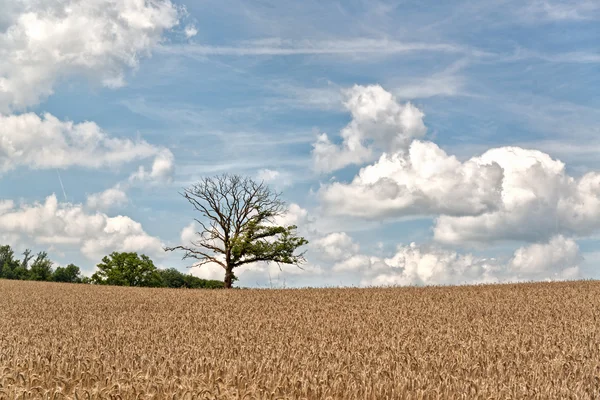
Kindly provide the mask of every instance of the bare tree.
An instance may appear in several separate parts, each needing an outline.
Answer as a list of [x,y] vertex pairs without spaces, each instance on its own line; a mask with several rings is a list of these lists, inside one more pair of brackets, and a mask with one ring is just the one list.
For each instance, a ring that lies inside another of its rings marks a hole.
[[202,231],[196,233],[196,239],[191,244],[165,248],[165,251],[184,250],[183,259],[191,258],[196,259],[196,266],[212,263],[218,264],[225,270],[224,287],[230,289],[235,278],[234,269],[243,265],[256,262],[274,262],[278,264],[289,264],[299,266],[305,262],[304,253],[294,254],[297,248],[309,243],[304,238],[296,235],[297,226],[277,226],[275,218],[284,214],[287,205],[280,199],[281,194],[272,191],[264,182],[258,183],[249,178],[226,174],[211,178],[204,178],[181,193],[204,218],[194,220],[202,227]]

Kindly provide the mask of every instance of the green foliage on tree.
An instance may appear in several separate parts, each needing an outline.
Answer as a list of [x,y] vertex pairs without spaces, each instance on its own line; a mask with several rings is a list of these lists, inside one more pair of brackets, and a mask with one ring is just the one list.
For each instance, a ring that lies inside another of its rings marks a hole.
[[184,274],[174,268],[170,268],[166,269],[159,269],[158,272],[161,278],[161,287],[176,288],[203,289],[202,288],[212,289],[217,288],[223,288],[223,282],[216,280],[207,280],[196,277],[189,274]]
[[49,281],[53,274],[52,266],[53,264],[51,260],[50,261],[46,252],[40,252],[36,257],[31,265],[29,272],[29,276],[31,280],[42,281]]
[[112,252],[109,256],[105,256],[100,264],[97,265],[98,271],[91,276],[92,282],[96,284],[106,285],[129,286],[142,286],[147,287],[152,286],[156,286],[160,280],[157,273],[157,269],[151,259],[147,256],[142,254],[141,256],[134,252]]
[[184,287],[185,283],[184,275],[175,268],[170,268],[168,269],[159,270],[159,274],[161,281],[161,287],[177,288]]
[[0,277],[7,279],[17,279],[15,274],[15,270],[21,266],[21,262],[14,257],[14,252],[10,245],[0,246]]
[[309,243],[305,238],[296,235],[297,226],[277,226],[276,219],[285,213],[286,207],[279,194],[272,191],[263,182],[258,183],[249,178],[226,174],[212,178],[204,178],[198,183],[185,190],[182,195],[204,219],[194,219],[202,227],[202,231],[196,233],[196,239],[189,244],[165,248],[165,251],[184,250],[183,259],[192,258],[196,260],[195,266],[199,266],[211,263],[219,265],[225,270],[224,287],[230,288],[236,279],[234,270],[242,265],[259,262],[274,262],[278,264],[289,264],[298,266],[305,262],[304,253],[295,254],[298,248]]
[[81,276],[81,272],[79,267],[73,264],[70,264],[65,267],[57,267],[52,276],[52,281],[58,282],[73,283],[82,283],[83,280]]
[[31,280],[46,281],[51,279],[53,271],[52,268],[53,263],[48,257],[47,252],[40,252],[34,259],[31,250],[25,250],[21,261],[15,258],[14,252],[10,246],[6,245],[0,247],[0,278],[19,280]]

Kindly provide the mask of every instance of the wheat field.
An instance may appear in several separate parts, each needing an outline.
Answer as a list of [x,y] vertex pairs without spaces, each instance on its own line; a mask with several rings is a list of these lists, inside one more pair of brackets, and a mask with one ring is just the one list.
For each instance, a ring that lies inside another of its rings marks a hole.
[[501,399],[530,398],[583,399],[600,397],[600,283],[592,281],[449,287],[403,288],[260,290],[236,290],[224,291],[129,288],[0,280],[0,399],[409,399]]

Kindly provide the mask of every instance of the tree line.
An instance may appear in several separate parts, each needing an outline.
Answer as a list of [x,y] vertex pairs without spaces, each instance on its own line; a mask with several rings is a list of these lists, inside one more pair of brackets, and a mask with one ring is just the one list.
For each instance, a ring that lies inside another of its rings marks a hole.
[[202,288],[223,288],[223,281],[202,279],[189,274],[182,273],[175,268],[161,269],[157,268],[149,257],[132,252],[114,252],[103,258],[101,263],[97,265],[97,270],[91,277],[83,276],[79,267],[73,264],[53,268],[54,263],[50,260],[47,253],[43,251],[34,256],[30,249],[23,251],[23,259],[18,259],[15,255],[14,250],[8,245],[2,245],[0,249],[0,279],[42,281],[106,285],[148,287],[181,288],[197,289]]

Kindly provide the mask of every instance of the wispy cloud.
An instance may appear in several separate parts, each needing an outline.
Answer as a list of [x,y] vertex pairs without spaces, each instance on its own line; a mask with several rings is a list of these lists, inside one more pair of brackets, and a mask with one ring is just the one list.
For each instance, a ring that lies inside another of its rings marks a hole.
[[539,60],[554,63],[591,64],[600,63],[600,52],[596,51],[580,51],[564,52],[546,53],[532,50],[520,47],[515,50],[512,54],[504,56],[499,56],[499,61],[506,62],[514,62],[526,60]]
[[275,100],[278,104],[294,108],[300,108],[326,110],[333,111],[343,111],[343,99],[342,90],[345,88],[328,80],[323,86],[309,86],[288,82],[274,82],[268,88],[281,96]]
[[408,100],[426,98],[437,96],[476,96],[473,94],[469,94],[466,90],[467,78],[462,71],[471,64],[470,58],[462,58],[457,61],[444,68],[440,71],[426,76],[412,76],[404,77],[399,80],[392,80],[389,85],[395,87],[393,93],[399,98]]
[[375,39],[365,38],[311,41],[302,40],[296,41],[274,38],[249,41],[242,42],[232,46],[224,46],[197,44],[162,46],[157,51],[167,54],[206,56],[278,56],[301,55],[343,55],[354,56],[364,54],[397,54],[415,52],[436,52],[460,54],[468,54],[476,56],[485,56],[491,54],[470,47],[449,43],[406,42],[390,39]]
[[600,133],[600,117],[596,108],[550,98],[528,94],[528,95],[514,96],[512,100],[507,98],[502,108],[525,122],[532,130],[537,131],[547,137],[560,137],[576,139],[580,141],[586,139],[596,139]]
[[553,21],[582,20],[592,20],[600,18],[600,3],[596,0],[562,0],[558,1],[552,0],[536,0],[523,7],[520,14],[522,18],[533,20],[549,20]]

